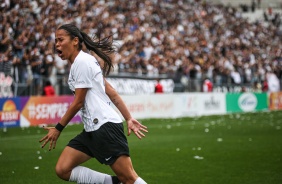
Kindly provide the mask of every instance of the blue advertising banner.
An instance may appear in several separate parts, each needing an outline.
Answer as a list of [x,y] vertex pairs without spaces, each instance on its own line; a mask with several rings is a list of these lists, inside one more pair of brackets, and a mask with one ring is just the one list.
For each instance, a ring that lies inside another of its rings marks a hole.
[[0,98],[0,128],[3,127],[13,127],[20,126],[20,113],[21,109],[20,104],[20,98]]

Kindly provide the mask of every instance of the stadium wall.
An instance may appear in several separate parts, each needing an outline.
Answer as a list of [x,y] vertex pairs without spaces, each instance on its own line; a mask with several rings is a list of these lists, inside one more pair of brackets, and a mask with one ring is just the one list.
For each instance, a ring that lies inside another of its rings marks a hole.
[[[161,118],[172,118],[189,117],[209,115],[216,115],[242,112],[252,112],[272,110],[282,110],[282,92],[266,94],[268,93],[183,93],[163,94],[141,95],[122,95],[122,97],[134,117],[138,119]],[[26,97],[4,98],[0,98],[0,128],[9,127],[16,127],[41,126],[51,124],[56,124],[67,110],[73,100],[74,96],[57,96],[55,97]],[[80,118],[77,114],[71,121],[71,123],[80,123]]]
[[[241,5],[247,5],[251,6],[253,0],[206,0],[206,1],[211,3],[216,4],[230,5],[235,7],[239,7]],[[260,0],[261,6],[259,7],[263,8],[267,8],[269,7],[276,8],[282,8],[282,1],[280,0]],[[256,4],[259,1],[255,0],[254,0]]]

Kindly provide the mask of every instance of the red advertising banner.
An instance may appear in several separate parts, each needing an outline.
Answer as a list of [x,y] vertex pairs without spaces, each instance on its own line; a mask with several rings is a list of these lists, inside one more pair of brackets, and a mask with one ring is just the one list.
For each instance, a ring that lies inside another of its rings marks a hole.
[[[56,96],[54,97],[30,97],[27,101],[25,105],[23,107],[21,114],[21,126],[35,126],[43,124],[53,124],[57,123],[66,112],[72,102],[74,98],[73,96]],[[72,120],[71,122],[80,122],[80,118],[77,114]]]
[[270,93],[269,98],[269,109],[272,110],[281,110],[282,108],[282,92],[277,92],[273,93]]

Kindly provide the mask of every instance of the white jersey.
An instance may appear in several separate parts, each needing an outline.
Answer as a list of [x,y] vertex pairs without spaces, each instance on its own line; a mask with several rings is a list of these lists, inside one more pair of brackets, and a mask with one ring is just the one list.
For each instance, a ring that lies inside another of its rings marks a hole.
[[102,71],[98,62],[93,56],[82,51],[80,51],[76,58],[71,66],[69,75],[68,82],[70,89],[74,92],[76,88],[89,88],[86,95],[84,105],[80,110],[80,115],[86,132],[94,131],[100,128],[105,122],[121,123],[122,121],[121,117],[118,114],[111,106],[111,101],[105,92],[104,78],[103,77]]

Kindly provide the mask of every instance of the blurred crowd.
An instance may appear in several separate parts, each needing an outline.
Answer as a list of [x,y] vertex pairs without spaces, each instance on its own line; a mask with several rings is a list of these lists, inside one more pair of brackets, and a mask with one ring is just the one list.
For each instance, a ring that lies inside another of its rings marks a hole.
[[158,77],[162,75],[173,78],[175,83],[180,83],[186,87],[194,81],[192,91],[200,91],[201,85],[197,85],[207,78],[212,81],[214,85],[235,84],[250,84],[255,87],[265,82],[267,73],[274,74],[280,82],[282,78],[282,30],[280,24],[262,21],[251,23],[242,17],[242,13],[239,8],[210,4],[203,0],[147,0],[141,1],[113,0],[5,0],[1,2],[0,29],[0,71],[12,76],[15,82],[28,84],[32,82],[36,87],[36,94],[39,94],[42,78],[51,80],[52,84],[63,84],[69,69],[68,63],[57,56],[54,50],[55,31],[58,26],[65,23],[73,23],[91,36],[96,35],[101,38],[112,35],[117,48],[117,53],[113,56],[114,68],[111,75],[117,75],[123,73],[130,73],[152,77]]

